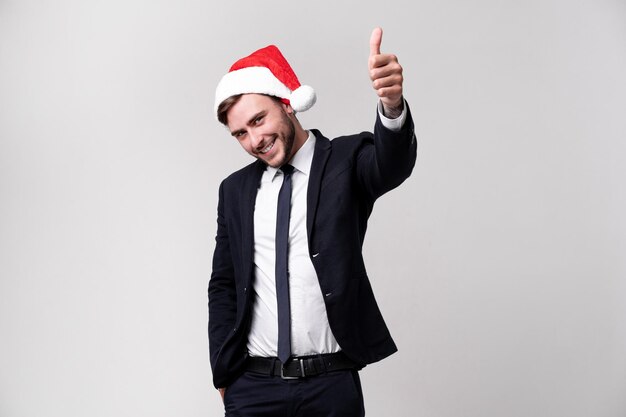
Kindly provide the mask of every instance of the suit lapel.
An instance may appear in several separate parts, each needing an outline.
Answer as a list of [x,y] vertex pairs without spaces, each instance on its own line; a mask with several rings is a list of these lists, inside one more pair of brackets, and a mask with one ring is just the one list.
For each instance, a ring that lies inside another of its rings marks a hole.
[[243,266],[244,277],[252,277],[251,269],[254,262],[254,212],[255,202],[259,184],[263,173],[265,169],[265,165],[258,160],[253,166],[251,174],[247,176],[245,181],[241,189],[240,202],[241,200],[241,218],[242,258],[245,263]]
[[331,150],[331,146],[330,141],[317,130],[312,130],[316,137],[316,143],[312,162],[307,194],[307,233],[310,244],[312,237],[312,232],[318,204],[323,175]]

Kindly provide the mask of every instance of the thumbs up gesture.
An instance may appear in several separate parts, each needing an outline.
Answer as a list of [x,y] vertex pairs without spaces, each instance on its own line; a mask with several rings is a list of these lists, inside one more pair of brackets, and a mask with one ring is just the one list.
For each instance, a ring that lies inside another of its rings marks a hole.
[[380,49],[383,34],[381,28],[375,28],[371,34],[370,43],[370,54],[368,64],[370,77],[373,87],[379,96],[384,108],[384,112],[387,117],[394,118],[398,116],[402,112],[403,106],[403,100],[402,96],[403,92],[403,70],[396,56],[392,54],[381,54]]

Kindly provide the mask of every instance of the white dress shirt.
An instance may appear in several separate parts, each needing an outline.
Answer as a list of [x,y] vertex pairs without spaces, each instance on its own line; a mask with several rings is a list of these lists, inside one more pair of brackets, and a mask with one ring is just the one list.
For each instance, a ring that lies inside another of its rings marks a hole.
[[[306,227],[308,182],[315,146],[316,138],[310,131],[308,138],[289,163],[295,168],[292,177],[292,194],[289,233],[288,265],[291,318],[291,337],[292,355],[299,356],[337,352],[341,350],[329,326],[325,304],[317,276],[309,254],[308,239]],[[256,198],[254,213],[254,251],[255,277],[253,286],[254,294],[251,326],[248,338],[248,352],[250,356],[277,357],[278,330],[277,303],[275,281],[275,247],[276,215],[278,195],[283,179],[282,170],[268,166],[262,176]],[[402,127],[406,118],[406,105],[401,115],[395,119],[387,119],[382,112],[382,106],[379,101],[378,110],[384,127],[397,131]]]

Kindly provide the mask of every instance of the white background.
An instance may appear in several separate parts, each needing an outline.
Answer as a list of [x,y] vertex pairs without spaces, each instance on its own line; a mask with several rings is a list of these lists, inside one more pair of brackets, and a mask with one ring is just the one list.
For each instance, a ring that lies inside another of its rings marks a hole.
[[401,351],[362,372],[368,416],[499,417],[622,417],[626,415],[626,127],[626,3],[617,0],[443,1],[213,1],[206,0],[56,1],[0,0],[0,417],[220,416],[223,412],[217,392],[212,388],[206,337],[206,290],[214,241],[218,182],[251,159],[212,117],[214,87],[233,61],[271,42],[279,45],[303,82],[318,90],[318,105],[300,117],[305,127],[318,127],[329,137],[373,128],[376,98],[367,77],[368,39],[374,25],[384,27],[382,51],[396,53],[405,69],[405,91],[415,117],[420,152],[414,174],[401,188],[382,198],[374,210],[365,247],[367,265],[381,308]]

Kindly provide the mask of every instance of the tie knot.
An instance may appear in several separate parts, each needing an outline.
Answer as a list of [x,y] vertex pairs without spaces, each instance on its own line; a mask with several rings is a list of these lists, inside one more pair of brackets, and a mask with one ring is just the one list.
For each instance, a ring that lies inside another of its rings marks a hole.
[[291,175],[294,170],[294,167],[288,164],[284,164],[286,165],[281,166],[280,170],[282,171],[284,175]]

